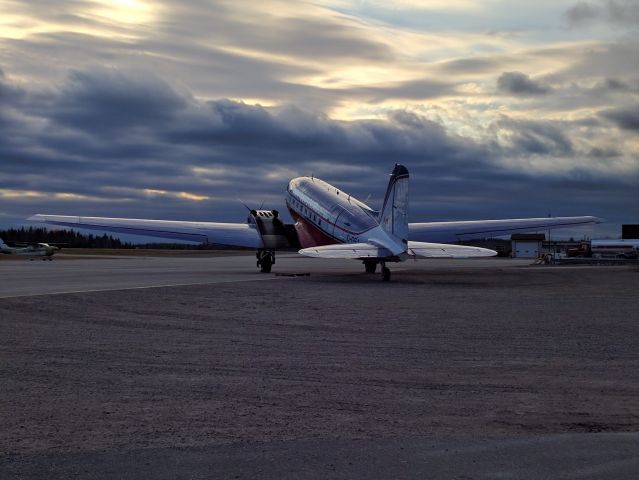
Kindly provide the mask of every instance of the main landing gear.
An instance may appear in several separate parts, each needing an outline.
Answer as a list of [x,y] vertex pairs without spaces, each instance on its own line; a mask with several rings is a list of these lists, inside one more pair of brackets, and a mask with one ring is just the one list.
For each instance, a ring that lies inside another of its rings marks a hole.
[[257,266],[262,273],[270,273],[272,265],[275,264],[275,250],[258,250],[256,254],[257,262]]
[[380,263],[381,265],[382,281],[389,281],[391,274],[390,269],[386,266],[384,261],[370,260],[365,260],[363,261],[366,273],[372,274],[376,272],[377,264]]
[[371,273],[369,274],[375,273],[377,267],[377,263],[379,263],[375,260],[364,260],[363,262],[364,264],[366,273]]

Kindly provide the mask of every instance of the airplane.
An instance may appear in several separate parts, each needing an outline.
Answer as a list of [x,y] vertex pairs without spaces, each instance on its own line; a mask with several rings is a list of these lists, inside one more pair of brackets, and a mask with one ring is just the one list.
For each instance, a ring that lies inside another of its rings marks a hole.
[[226,223],[95,217],[67,216],[40,214],[33,215],[27,219],[52,225],[226,245],[256,249],[257,265],[262,272],[270,272],[275,260],[275,250],[300,247],[299,253],[307,257],[350,259],[363,261],[366,273],[374,273],[380,264],[383,281],[390,280],[390,271],[386,264],[418,258],[460,258],[494,256],[497,252],[485,248],[450,244],[459,241],[503,235],[515,232],[542,230],[601,222],[593,216],[408,223],[409,193],[409,172],[405,166],[396,164],[392,170],[381,210],[377,211],[340,189],[314,176],[305,176],[291,179],[286,188],[286,204],[295,224],[284,224],[277,210],[250,210],[246,223]]
[[43,257],[42,260],[52,260],[52,256],[60,249],[58,246],[49,245],[48,243],[41,243],[27,244],[26,246],[16,247],[9,247],[0,237],[0,253],[4,254],[13,255],[35,257]]

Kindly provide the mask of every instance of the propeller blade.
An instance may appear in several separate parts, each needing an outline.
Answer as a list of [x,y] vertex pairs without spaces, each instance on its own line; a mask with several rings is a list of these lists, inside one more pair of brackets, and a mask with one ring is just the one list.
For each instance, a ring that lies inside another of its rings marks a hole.
[[251,212],[251,208],[239,198],[236,199],[240,202],[238,203],[240,203],[250,212]]

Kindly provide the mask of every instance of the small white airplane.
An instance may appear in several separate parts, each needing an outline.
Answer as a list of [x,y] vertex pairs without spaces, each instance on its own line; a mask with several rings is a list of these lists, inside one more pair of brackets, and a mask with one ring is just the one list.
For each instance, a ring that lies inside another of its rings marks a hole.
[[383,280],[390,280],[390,272],[385,263],[402,261],[412,258],[460,258],[494,256],[497,252],[483,248],[449,244],[458,241],[502,235],[514,232],[532,231],[594,223],[601,221],[593,216],[415,223],[408,223],[409,191],[409,173],[405,166],[396,164],[391,174],[381,211],[376,211],[352,196],[320,179],[306,176],[292,179],[286,189],[286,205],[295,223],[289,226],[280,220],[277,210],[251,210],[246,223],[224,223],[49,215],[38,214],[27,219],[53,225],[227,245],[257,249],[257,264],[262,272],[270,272],[275,260],[275,250],[285,248],[300,248],[299,253],[308,257],[351,259],[363,261],[367,273],[374,273],[380,263]]
[[59,250],[59,247],[50,245],[46,243],[40,243],[30,244],[19,247],[9,247],[0,237],[0,253],[4,254],[13,255],[33,257],[42,257],[42,260],[51,260],[55,252]]

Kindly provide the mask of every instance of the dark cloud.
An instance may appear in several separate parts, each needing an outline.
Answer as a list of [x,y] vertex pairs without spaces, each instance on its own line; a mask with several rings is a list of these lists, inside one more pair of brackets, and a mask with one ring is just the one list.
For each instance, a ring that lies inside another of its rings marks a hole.
[[517,120],[509,118],[505,118],[496,123],[497,128],[508,136],[514,152],[539,155],[560,156],[570,155],[573,151],[573,144],[562,130],[562,126],[553,122],[528,120]]
[[[96,65],[115,65],[124,70],[144,69],[164,78],[169,78],[176,84],[182,85],[204,97],[264,98],[282,102],[301,103],[315,107],[328,107],[347,94],[349,90],[323,89],[290,80],[296,78],[320,74],[319,70],[304,62],[294,61],[283,55],[281,59],[259,55],[260,45],[256,45],[254,54],[226,49],[225,45],[229,40],[215,41],[213,34],[217,31],[210,24],[205,30],[210,37],[200,39],[195,33],[183,32],[168,32],[161,28],[152,36],[137,36],[138,32],[127,32],[136,39],[132,40],[116,36],[106,38],[101,36],[70,32],[50,32],[32,35],[20,40],[7,39],[2,41],[21,75],[53,83],[66,81],[59,75],[67,70],[54,68],[42,59],[57,58],[63,51],[65,65],[74,65],[76,70],[86,71]],[[224,22],[218,18],[216,22]]]
[[1,104],[0,113],[0,119],[6,112],[7,108],[15,107],[17,105],[23,100],[25,94],[24,90],[10,82],[1,68],[0,69],[0,100]]
[[551,77],[558,82],[575,82],[587,79],[600,79],[610,77],[614,78],[618,81],[636,83],[639,60],[639,39],[629,35],[622,42],[600,43],[588,48],[582,47],[573,51],[570,57],[571,61],[565,63],[565,67],[554,72]]
[[502,63],[501,59],[497,58],[467,58],[444,62],[438,66],[444,72],[457,74],[476,73],[489,72],[494,70],[499,67]]
[[400,99],[423,100],[445,96],[454,93],[454,84],[432,79],[421,79],[411,81],[391,83],[385,86],[366,87],[343,89],[339,94],[352,98],[356,98],[369,103],[380,103],[389,99]]
[[599,1],[579,1],[565,12],[565,17],[570,25],[577,26],[593,22],[604,22],[619,25],[637,27],[639,24],[639,4],[634,0],[601,0]]
[[96,68],[89,71],[72,71],[67,82],[52,107],[51,120],[75,128],[95,132],[130,129],[139,126],[146,127],[164,123],[174,115],[176,111],[185,108],[189,99],[179,95],[166,83],[157,77],[139,72],[133,72],[126,75],[115,69]]
[[635,104],[635,105],[613,109],[606,110],[601,113],[601,116],[611,121],[619,127],[625,130],[635,131],[639,132],[639,104]]
[[[1,171],[14,178],[37,170],[45,172],[44,177],[34,177],[27,187],[45,191],[53,187],[86,194],[98,187],[117,184],[133,188],[168,187],[201,191],[205,183],[193,173],[193,167],[222,167],[247,172],[269,164],[268,170],[282,168],[305,174],[303,163],[318,164],[326,159],[366,167],[373,164],[382,171],[386,170],[390,156],[400,156],[434,164],[461,157],[458,151],[467,151],[469,157],[475,153],[471,144],[448,135],[440,125],[407,112],[396,112],[388,120],[349,122],[336,121],[321,113],[305,110],[292,105],[269,109],[226,99],[206,102],[196,100],[186,93],[179,93],[159,78],[139,72],[124,72],[113,69],[96,68],[89,70],[71,72],[67,81],[43,103],[35,92],[19,107],[24,120],[7,119],[13,128],[1,131],[0,150],[7,159]],[[21,183],[4,176],[2,186],[14,188]],[[59,171],[73,172],[68,176],[57,175]],[[44,182],[47,173],[51,173],[52,181]]]
[[619,150],[614,148],[606,148],[594,147],[588,152],[588,156],[594,158],[606,160],[606,159],[622,157],[623,153]]
[[[0,130],[0,189],[41,192],[45,197],[3,198],[3,209],[24,217],[36,212],[238,221],[244,217],[243,207],[235,200],[238,196],[247,202],[283,209],[281,192],[291,176],[314,173],[364,199],[372,193],[371,205],[380,203],[389,169],[395,161],[407,163],[414,178],[412,214],[415,219],[473,218],[555,214],[601,214],[616,201],[606,192],[616,190],[618,202],[627,201],[630,189],[622,184],[629,179],[601,178],[603,202],[597,212],[576,203],[587,195],[588,168],[559,175],[525,171],[526,157],[535,156],[565,157],[578,154],[566,132],[568,127],[558,122],[528,121],[503,118],[496,127],[495,140],[482,142],[450,133],[443,125],[406,110],[397,110],[378,120],[338,121],[323,113],[290,104],[279,107],[266,107],[225,99],[205,102],[177,89],[159,77],[138,71],[97,68],[72,71],[65,83],[52,91],[21,90],[21,99],[0,115],[5,127]],[[515,199],[525,188],[531,189],[530,205],[523,210]],[[504,168],[503,158],[521,158],[522,168]],[[179,191],[208,198],[198,203],[179,196]],[[591,157],[613,157],[613,151],[591,151]],[[1,88],[17,88],[5,77],[0,79]],[[76,200],[54,196],[61,193],[79,195]],[[561,180],[566,184],[554,192],[553,185]],[[571,191],[575,198],[565,199],[565,191]]]
[[505,72],[497,79],[497,84],[498,90],[506,94],[518,96],[541,95],[549,93],[551,89],[537,81],[533,80],[526,74],[519,72]]
[[571,24],[578,24],[583,22],[592,20],[596,18],[600,15],[601,11],[601,7],[588,2],[579,1],[577,4],[570,8],[565,12],[565,16]]
[[225,45],[232,42],[234,46],[275,54],[282,54],[304,59],[311,58],[325,59],[334,62],[340,62],[365,59],[369,61],[380,62],[391,61],[394,57],[394,52],[387,45],[361,35],[358,23],[342,18],[319,16],[295,16],[296,9],[304,10],[305,6],[286,2],[291,14],[284,16],[278,16],[261,8],[242,9],[239,13],[236,6],[229,2],[217,1],[212,9],[210,0],[187,3],[166,3],[165,8],[165,16],[171,20],[163,23],[161,34],[174,38],[186,38],[199,41],[203,39],[208,43]]
[[619,92],[630,92],[637,90],[626,83],[618,79],[614,78],[606,78],[603,83],[603,88],[610,91]]

